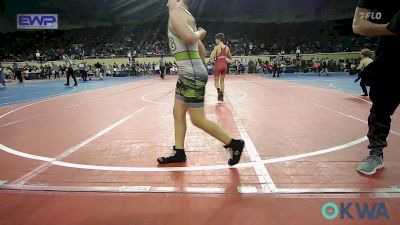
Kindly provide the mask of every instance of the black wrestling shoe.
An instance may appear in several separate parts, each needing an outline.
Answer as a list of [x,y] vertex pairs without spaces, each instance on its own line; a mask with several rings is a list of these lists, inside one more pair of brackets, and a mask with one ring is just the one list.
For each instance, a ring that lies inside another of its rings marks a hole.
[[224,100],[224,93],[225,92],[221,91],[221,95],[220,100],[222,103]]
[[218,95],[217,99],[218,101],[222,101],[221,98],[222,93],[220,89],[217,89]]
[[233,166],[239,163],[245,144],[243,140],[235,140],[233,139],[229,145],[224,146],[229,152],[231,156],[228,162],[229,166]]
[[175,149],[175,145],[173,148],[173,151],[169,156],[163,157],[158,158],[157,161],[160,164],[180,163],[184,162],[186,161],[186,157],[185,152],[184,150]]
[[369,95],[367,94],[364,94],[360,96],[364,97],[367,97]]

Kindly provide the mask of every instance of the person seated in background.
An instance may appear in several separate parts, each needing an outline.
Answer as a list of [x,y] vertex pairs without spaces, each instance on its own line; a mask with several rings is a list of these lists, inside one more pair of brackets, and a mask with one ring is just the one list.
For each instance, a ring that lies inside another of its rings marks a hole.
[[246,68],[243,62],[241,61],[238,67],[238,72],[239,76],[241,73],[245,73],[246,69]]
[[154,71],[155,69],[155,74],[158,75],[160,75],[160,65],[159,64],[155,64]]
[[354,61],[349,60],[348,63],[348,71],[349,75],[354,75],[358,73],[357,68],[357,67]]
[[232,66],[232,70],[233,70],[235,74],[238,74],[238,62],[239,61],[235,60]]
[[207,67],[208,75],[212,75],[213,73],[213,68],[214,68],[212,63],[211,62],[210,60],[207,64]]
[[82,81],[87,81],[87,76],[86,67],[84,63],[82,62],[78,65],[78,69],[80,73]]
[[276,58],[275,61],[274,61],[272,66],[273,72],[273,77],[280,77],[281,70],[280,66],[281,66],[278,60]]
[[104,80],[105,70],[104,66],[102,66],[98,69],[101,70],[99,72],[100,80]]
[[7,82],[8,79],[12,79],[13,72],[12,71],[10,67],[5,67],[4,69],[3,67],[3,72],[5,75],[5,81]]
[[6,84],[5,75],[4,69],[0,63],[0,82],[5,88]]
[[88,71],[87,75],[89,79],[90,81],[92,76],[93,77],[95,73],[94,68],[94,67],[90,65],[88,69]]
[[321,73],[325,73],[327,75],[325,76],[330,76],[328,72],[329,72],[328,67],[328,58],[324,58],[326,59],[322,59],[321,67],[322,69],[321,68]]
[[59,66],[57,66],[53,61],[51,65],[52,74],[54,75],[54,79],[58,79],[56,78],[60,79]]
[[251,58],[248,64],[248,73],[251,74],[255,73],[255,64],[253,60]]
[[23,79],[22,75],[23,69],[22,70],[21,66],[17,66],[15,73],[14,80],[17,78],[19,82],[19,83],[23,83]]
[[111,77],[111,72],[112,74],[111,70],[111,66],[109,67],[107,67],[106,72],[106,77]]
[[173,64],[171,69],[171,73],[174,75],[176,75],[178,72],[178,67],[174,64]]

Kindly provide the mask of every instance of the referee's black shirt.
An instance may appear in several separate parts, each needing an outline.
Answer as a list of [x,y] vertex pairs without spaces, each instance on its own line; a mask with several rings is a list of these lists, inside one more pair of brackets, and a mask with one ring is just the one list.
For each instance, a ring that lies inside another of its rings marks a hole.
[[[360,0],[358,4],[358,8],[365,8],[371,10],[372,14],[367,18],[370,22],[378,24],[385,24],[389,23],[394,16],[400,9],[400,0]],[[400,35],[395,36],[381,36],[376,53],[375,62],[380,68],[385,67],[386,70],[389,67],[397,67],[398,60],[400,56]],[[361,16],[360,14],[355,16]]]

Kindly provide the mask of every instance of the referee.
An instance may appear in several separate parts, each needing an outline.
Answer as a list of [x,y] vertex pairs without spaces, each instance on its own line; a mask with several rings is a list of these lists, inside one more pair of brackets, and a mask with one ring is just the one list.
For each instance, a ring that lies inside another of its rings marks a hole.
[[70,84],[70,79],[71,75],[74,81],[74,86],[78,86],[78,85],[75,74],[74,73],[73,64],[72,60],[71,60],[66,56],[67,75],[67,83],[65,83],[65,86],[69,86]]
[[380,1],[374,0],[359,0],[353,22],[353,29],[354,33],[365,36],[379,36],[380,38],[374,61],[364,69],[369,70],[371,83],[370,96],[373,103],[368,120],[369,155],[361,162],[357,165],[357,171],[366,175],[371,175],[375,174],[377,170],[384,167],[384,157],[383,150],[387,145],[387,137],[390,131],[391,119],[400,102],[400,89],[398,86],[400,79],[399,70],[395,68],[398,63],[398,55],[400,51],[400,0],[394,0]]

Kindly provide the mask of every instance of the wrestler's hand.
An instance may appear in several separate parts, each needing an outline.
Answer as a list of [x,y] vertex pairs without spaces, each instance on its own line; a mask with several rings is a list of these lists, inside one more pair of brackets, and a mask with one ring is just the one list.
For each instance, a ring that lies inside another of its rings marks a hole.
[[204,40],[204,38],[205,38],[207,33],[204,29],[200,27],[199,29],[198,27],[199,38],[200,40]]

